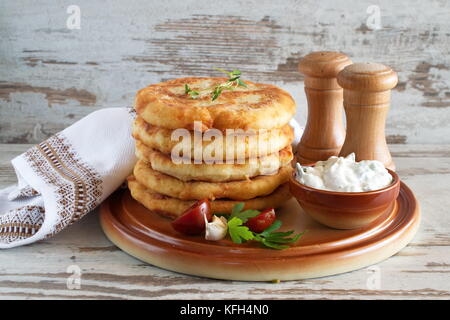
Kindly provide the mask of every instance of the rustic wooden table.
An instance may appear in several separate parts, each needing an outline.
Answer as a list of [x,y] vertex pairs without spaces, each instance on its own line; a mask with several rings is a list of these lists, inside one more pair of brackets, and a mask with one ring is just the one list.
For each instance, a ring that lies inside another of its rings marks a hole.
[[[414,191],[421,205],[422,220],[419,232],[410,244],[399,253],[375,266],[339,275],[307,280],[272,283],[221,281],[188,276],[167,271],[145,264],[123,252],[106,239],[99,225],[97,212],[92,212],[79,222],[52,238],[29,246],[0,251],[0,298],[16,299],[21,298],[156,299],[368,299],[372,298],[407,299],[450,299],[450,145],[390,145],[400,176]],[[0,144],[0,188],[15,182],[15,176],[9,160],[27,149],[30,145]],[[76,280],[78,268],[81,272],[79,289]]]

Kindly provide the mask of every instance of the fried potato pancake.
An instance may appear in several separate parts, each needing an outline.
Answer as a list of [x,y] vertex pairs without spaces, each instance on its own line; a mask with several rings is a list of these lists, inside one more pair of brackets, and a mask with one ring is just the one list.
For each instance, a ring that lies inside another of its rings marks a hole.
[[[128,177],[128,185],[132,197],[137,201],[153,212],[160,214],[169,218],[174,219],[181,215],[184,211],[194,204],[195,201],[182,200],[162,195],[152,190],[147,188],[136,180],[134,176]],[[224,199],[218,199],[211,202],[211,208],[213,213],[230,213],[234,205],[240,202],[244,202],[244,209],[250,209],[263,210],[269,208],[275,208],[280,206],[289,199],[291,198],[287,182],[277,188],[274,192],[269,195],[261,197],[257,197],[249,200],[240,201]]]
[[[294,129],[289,125],[282,126],[284,127],[257,131],[253,134],[249,133],[239,134],[230,139],[223,133],[221,144],[222,148],[222,159],[243,159],[251,157],[258,157],[264,154],[270,154],[278,151],[291,144],[294,137]],[[132,134],[134,138],[141,141],[147,146],[166,154],[170,154],[177,144],[182,143],[180,139],[172,139],[172,134],[175,130],[153,126],[145,122],[139,115],[133,123]],[[213,142],[202,139],[202,150],[214,149],[213,143],[216,143],[215,138]],[[190,157],[193,158],[194,152],[194,132],[190,130]]]
[[[234,128],[246,129],[267,129],[281,127],[287,124],[295,113],[296,106],[292,97],[285,91],[273,85],[254,83],[246,80],[247,87],[237,87],[233,90],[224,90],[216,100],[212,101],[211,94],[212,88],[219,84],[225,83],[228,79],[224,78],[204,77],[187,77],[151,85],[138,91],[134,106],[137,113],[149,124],[170,129],[185,128],[193,131],[194,121],[202,121],[202,132],[212,127],[221,130]],[[185,92],[185,84],[193,90],[204,90],[195,100]]]
[[266,156],[252,159],[243,159],[243,164],[235,163],[230,164],[224,163],[221,164],[215,163],[210,164],[206,163],[195,164],[191,159],[187,159],[190,163],[174,163],[170,156],[153,149],[147,147],[140,141],[136,139],[136,155],[139,159],[150,163],[151,167],[155,170],[179,179],[183,181],[190,181],[192,180],[214,182],[222,182],[248,179],[256,176],[263,175],[275,174],[279,168],[288,164],[293,158],[292,148],[290,145],[276,153],[270,154]]
[[226,182],[214,182],[192,181],[186,182],[152,169],[150,164],[139,159],[134,168],[133,174],[138,182],[147,188],[158,191],[158,193],[183,200],[198,200],[206,198],[213,200],[217,198],[228,198],[234,200],[246,200],[260,196],[264,196],[270,194],[280,185],[288,181],[292,170],[292,166],[285,166],[280,168],[277,173],[273,175],[258,176],[249,180],[245,180]]

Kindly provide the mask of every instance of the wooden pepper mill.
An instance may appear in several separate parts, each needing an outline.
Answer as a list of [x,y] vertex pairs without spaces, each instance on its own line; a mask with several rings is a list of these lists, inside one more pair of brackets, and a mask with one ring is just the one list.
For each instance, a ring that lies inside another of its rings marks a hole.
[[343,118],[343,91],[337,82],[336,76],[343,68],[352,63],[350,59],[343,53],[322,51],[323,52],[314,52],[307,55],[299,62],[299,70],[304,76],[305,93],[308,101],[308,115],[306,127],[297,148],[296,156],[299,163],[306,164],[322,160],[326,160],[331,156],[337,156],[339,153],[345,138],[345,130],[342,122]]
[[395,170],[395,165],[392,160],[385,138],[385,123],[390,103],[390,90],[395,87],[398,81],[397,74],[390,68],[382,64],[370,63],[358,63],[346,67],[338,74],[337,79],[339,84],[344,90],[344,105],[347,123],[347,129],[345,141],[339,156],[345,156],[355,151],[356,161],[365,160],[379,160],[389,169]]

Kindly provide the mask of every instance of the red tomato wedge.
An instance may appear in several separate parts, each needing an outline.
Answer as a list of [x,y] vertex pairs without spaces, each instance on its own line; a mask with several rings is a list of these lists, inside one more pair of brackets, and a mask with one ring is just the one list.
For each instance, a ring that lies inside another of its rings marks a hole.
[[211,207],[208,199],[204,199],[198,201],[183,213],[182,215],[172,222],[172,227],[177,231],[183,234],[188,235],[197,235],[202,233],[205,229],[205,216],[207,221],[210,221],[212,217]]
[[252,231],[258,233],[262,232],[270,226],[272,225],[276,218],[275,212],[274,208],[270,208],[265,210],[255,217],[248,219],[244,226],[246,226]]

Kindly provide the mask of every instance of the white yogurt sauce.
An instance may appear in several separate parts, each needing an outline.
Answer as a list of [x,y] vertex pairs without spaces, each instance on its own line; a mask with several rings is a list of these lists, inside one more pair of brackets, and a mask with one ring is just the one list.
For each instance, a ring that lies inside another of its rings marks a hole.
[[339,157],[333,156],[325,161],[318,161],[314,167],[302,167],[298,162],[296,166],[296,180],[300,183],[313,188],[331,191],[344,192],[361,192],[381,189],[391,184],[393,179],[382,163],[375,160],[363,160],[359,162],[355,162],[355,154],[351,153],[346,157]]

